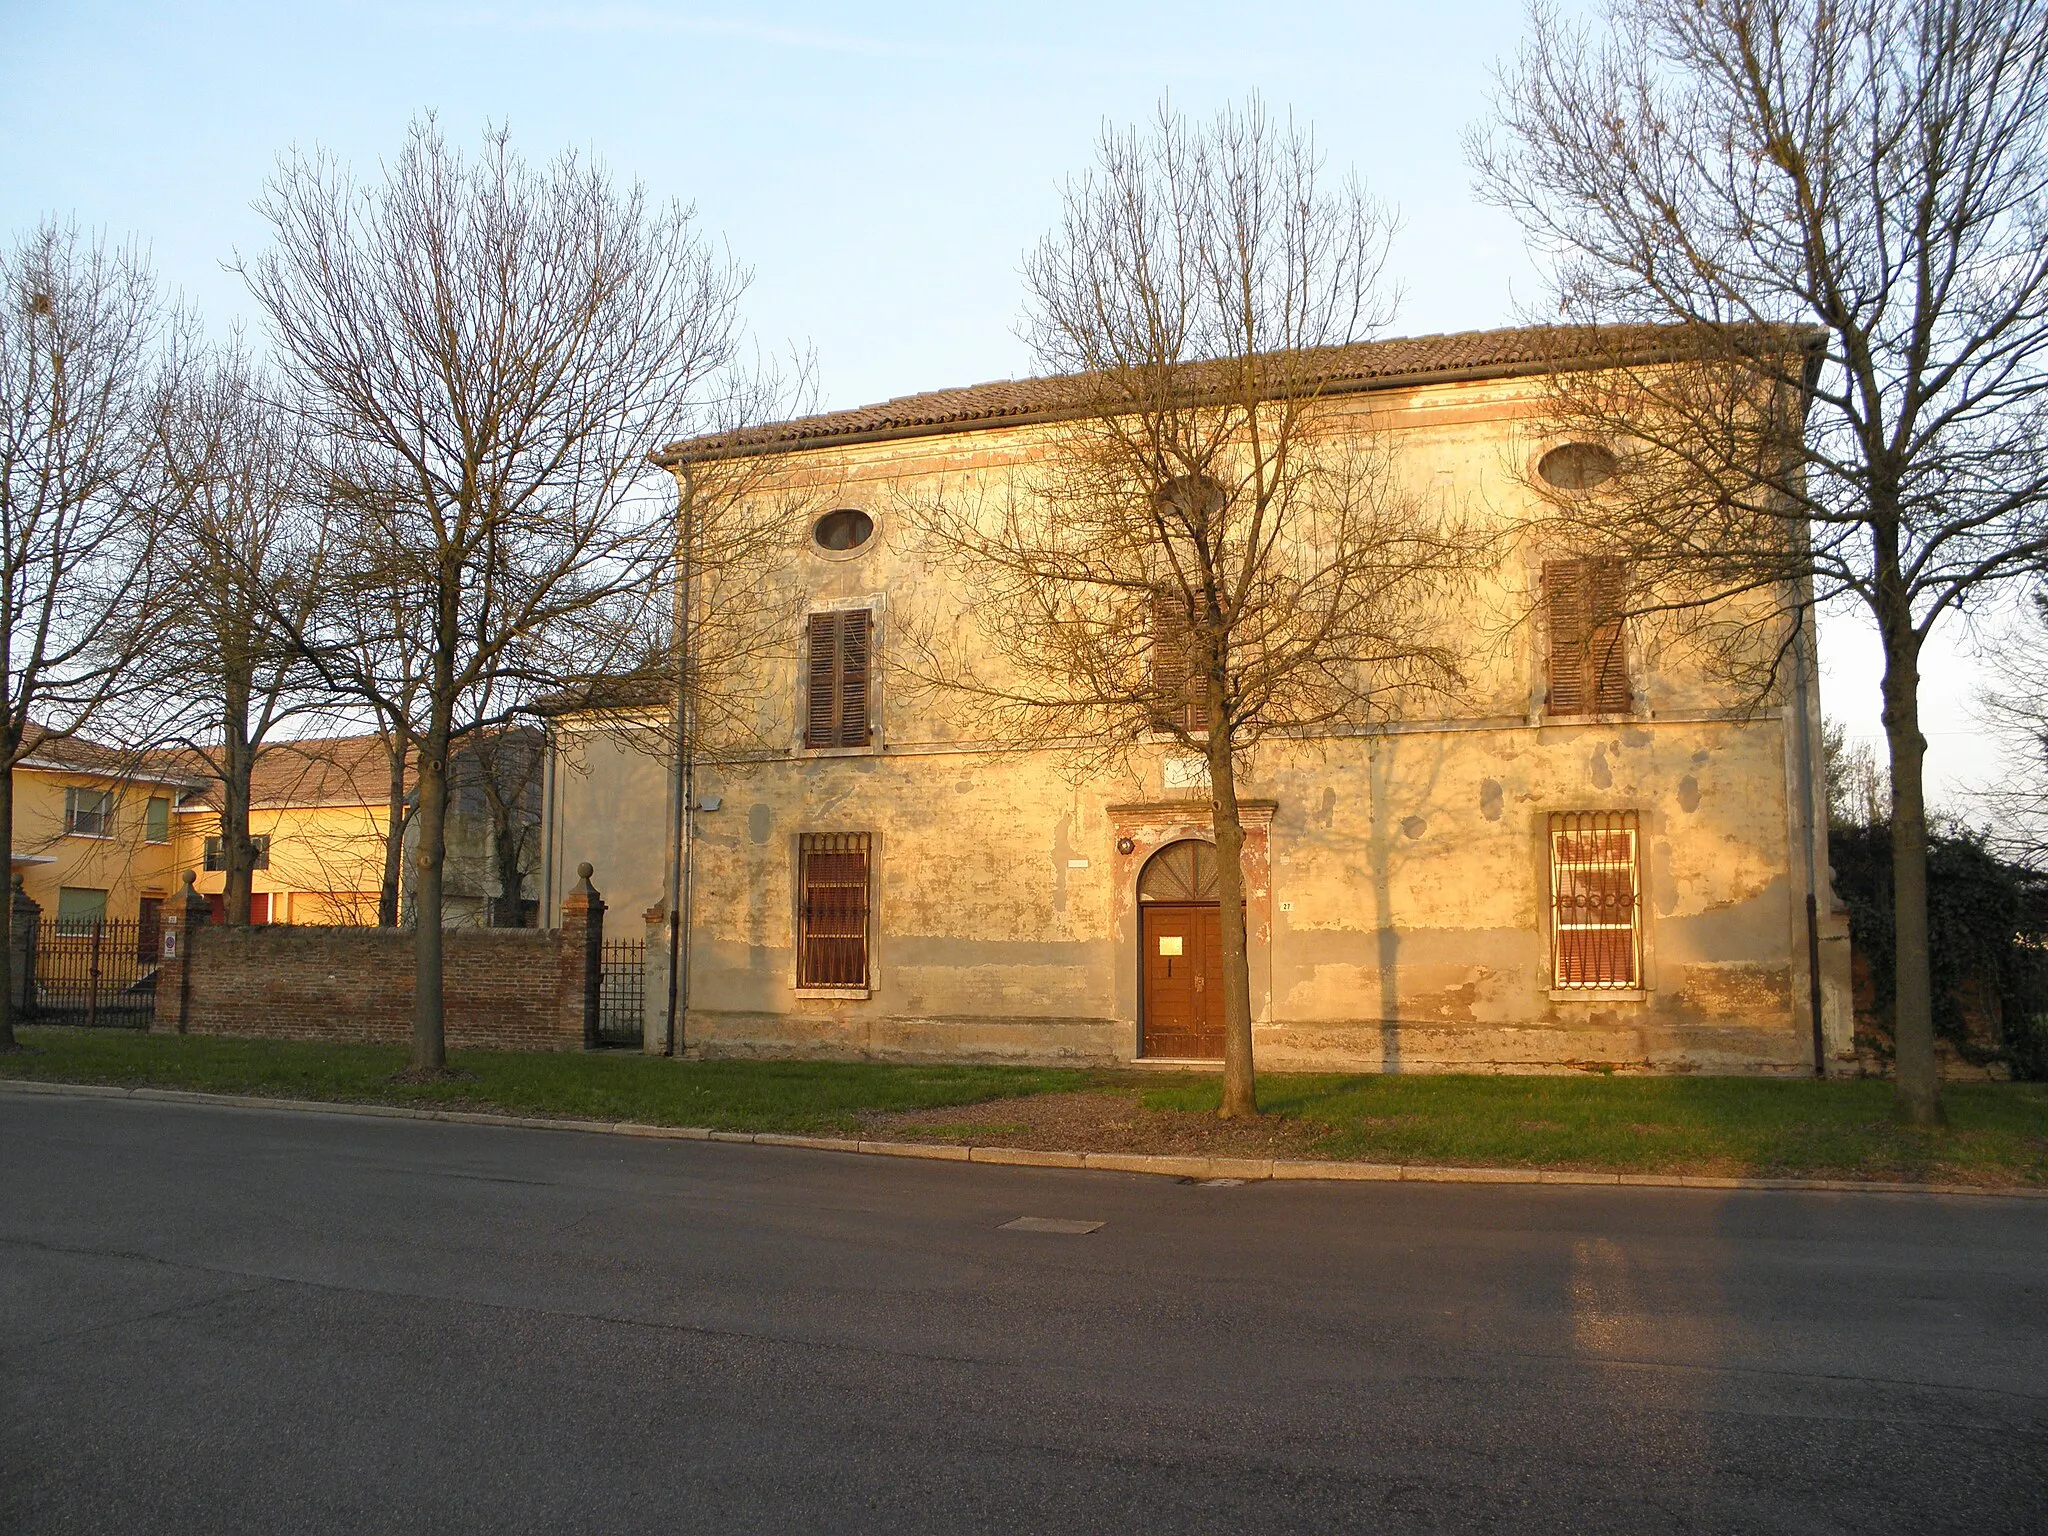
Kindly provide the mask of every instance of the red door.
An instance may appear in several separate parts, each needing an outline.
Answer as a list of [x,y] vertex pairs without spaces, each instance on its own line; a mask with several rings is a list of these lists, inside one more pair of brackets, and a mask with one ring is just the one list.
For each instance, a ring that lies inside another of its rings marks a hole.
[[1143,992],[1142,1054],[1149,1058],[1222,1059],[1224,1026],[1219,907],[1213,903],[1191,904],[1147,903],[1141,909]]

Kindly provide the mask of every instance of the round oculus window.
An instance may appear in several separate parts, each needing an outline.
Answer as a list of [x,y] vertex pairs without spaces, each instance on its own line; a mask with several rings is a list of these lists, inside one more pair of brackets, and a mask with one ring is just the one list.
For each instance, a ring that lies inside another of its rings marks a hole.
[[1613,453],[1605,447],[1590,442],[1572,442],[1557,447],[1544,454],[1537,466],[1537,473],[1546,482],[1557,488],[1570,491],[1588,491],[1611,479],[1618,472],[1618,463]]
[[872,538],[874,527],[873,520],[866,512],[852,508],[843,508],[828,512],[818,520],[813,529],[814,542],[822,550],[838,553],[859,549]]

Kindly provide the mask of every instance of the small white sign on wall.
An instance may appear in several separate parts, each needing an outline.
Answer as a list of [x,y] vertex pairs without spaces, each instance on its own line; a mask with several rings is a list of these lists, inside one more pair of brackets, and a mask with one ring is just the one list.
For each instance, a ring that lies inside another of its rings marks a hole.
[[1205,789],[1211,784],[1207,760],[1198,756],[1168,757],[1162,764],[1163,785],[1167,791]]

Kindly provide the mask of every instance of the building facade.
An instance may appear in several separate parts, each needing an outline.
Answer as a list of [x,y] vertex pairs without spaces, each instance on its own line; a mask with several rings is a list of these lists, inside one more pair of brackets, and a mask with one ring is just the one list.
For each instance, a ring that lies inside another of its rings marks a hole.
[[[1065,749],[973,740],[931,690],[907,688],[892,661],[918,626],[973,611],[973,580],[945,577],[915,546],[900,510],[918,495],[1011,492],[1057,444],[1060,380],[976,386],[778,426],[715,451],[773,455],[772,487],[792,506],[792,554],[769,603],[786,639],[750,680],[748,741],[703,744],[689,765],[688,824],[677,826],[680,774],[653,713],[638,743],[626,718],[561,717],[553,723],[543,904],[551,913],[589,861],[621,935],[646,912],[656,958],[672,891],[684,907],[681,1043],[701,1053],[1078,1063],[1208,1060],[1220,1056],[1221,992],[1209,799],[1204,766],[1168,737],[1135,743],[1113,768],[1082,771]],[[1242,770],[1255,1058],[1265,1070],[1805,1072],[1852,1068],[1847,929],[1828,887],[1813,653],[1762,703],[1723,680],[1681,641],[1601,616],[1609,566],[1521,542],[1469,598],[1466,687],[1443,709],[1318,736],[1266,740]],[[1511,330],[1349,348],[1325,406],[1389,445],[1403,483],[1520,527],[1535,476],[1597,494],[1599,446],[1545,438],[1538,408],[1553,337]],[[682,444],[672,466],[685,477],[702,445]]]

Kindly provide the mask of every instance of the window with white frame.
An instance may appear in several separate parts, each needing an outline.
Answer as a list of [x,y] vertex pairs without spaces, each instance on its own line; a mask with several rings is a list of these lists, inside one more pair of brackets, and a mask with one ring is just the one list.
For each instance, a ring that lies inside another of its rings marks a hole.
[[93,837],[111,837],[114,831],[114,792],[110,789],[92,789],[73,786],[65,790],[65,829],[68,834]]

